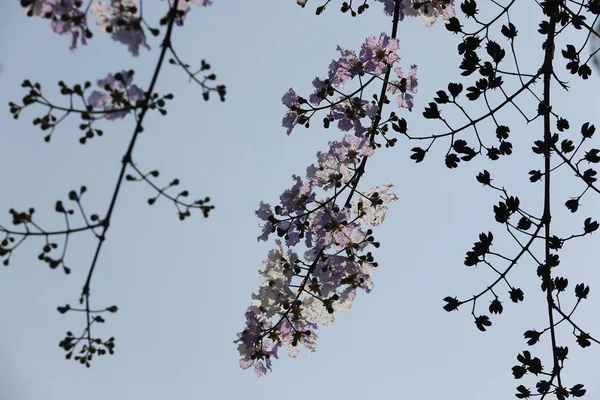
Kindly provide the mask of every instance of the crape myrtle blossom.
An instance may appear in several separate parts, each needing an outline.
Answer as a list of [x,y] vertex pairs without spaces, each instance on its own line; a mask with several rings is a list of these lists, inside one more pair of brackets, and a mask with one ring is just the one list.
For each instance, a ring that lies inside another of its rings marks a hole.
[[[188,12],[190,8],[190,3],[192,3],[198,6],[204,6],[204,7],[212,5],[212,0],[179,0],[177,6],[178,11]],[[175,4],[175,0],[170,0],[170,2],[172,6]]]
[[200,6],[206,7],[212,5],[212,0],[170,0],[170,5],[173,7],[177,2],[177,10],[179,14],[175,22],[177,25],[182,26],[187,15],[190,10],[190,3]]
[[414,105],[413,100],[413,96],[417,91],[418,81],[416,77],[417,69],[417,65],[412,65],[405,78],[402,68],[395,68],[394,71],[400,80],[390,81],[386,90],[394,95],[398,93],[397,100],[398,106],[402,108],[406,108],[411,112]]
[[345,100],[331,106],[330,111],[327,116],[329,122],[338,121],[338,128],[345,132],[352,130],[354,131],[356,135],[361,135],[368,129],[363,125],[362,121],[365,117],[369,117],[369,123],[377,113],[377,105],[373,102],[368,102],[355,97],[350,100]]
[[390,203],[392,201],[397,200],[397,196],[389,191],[393,185],[385,185],[373,190],[363,193],[362,198],[354,202],[355,211],[357,215],[360,215],[365,224],[372,226],[376,226],[382,223],[387,215],[388,207],[378,207],[378,205]]
[[140,46],[150,49],[146,41],[146,37],[142,26],[140,17],[137,14],[139,7],[139,0],[111,0],[110,4],[102,1],[92,1],[90,8],[91,12],[96,18],[97,24],[101,27],[103,31],[110,34],[114,40],[128,46],[128,49],[133,56],[138,56]]
[[[109,33],[114,40],[127,45],[132,55],[138,56],[140,47],[150,48],[147,43],[141,14],[139,0],[88,0],[88,4],[84,7],[84,0],[17,0],[26,10],[28,16],[38,16],[52,20],[51,26],[54,32],[63,35],[67,34],[71,35],[71,50],[76,50],[79,39],[84,46],[93,35],[88,27],[87,14],[88,9],[95,18],[97,23],[105,33]],[[213,0],[170,0],[171,7],[177,3],[177,9],[185,15],[189,10],[192,3],[199,6],[211,6]],[[181,25],[183,16],[176,21]]]
[[396,39],[391,39],[383,32],[378,40],[373,36],[367,38],[365,43],[361,47],[359,58],[364,64],[364,68],[365,72],[375,75],[380,75],[387,71],[387,66],[393,64],[400,59],[396,52],[399,48],[399,41]]
[[[356,174],[356,169],[362,159],[372,156],[374,152],[366,137],[348,134],[340,141],[330,141],[328,152],[318,152],[317,163],[308,167],[306,179],[293,175],[293,185],[280,196],[280,204],[274,207],[262,201],[255,214],[264,222],[259,240],[266,240],[273,232],[286,241],[276,240],[276,248],[271,250],[260,273],[261,285],[257,293],[253,294],[251,304],[246,313],[246,325],[236,341],[241,357],[239,366],[245,369],[253,366],[257,375],[262,376],[272,367],[272,361],[280,347],[284,347],[292,358],[298,355],[300,345],[315,352],[318,337],[316,331],[321,323],[327,325],[334,321],[334,312],[349,310],[359,288],[368,292],[373,288],[372,276],[377,266],[371,253],[367,251],[369,246],[379,247],[367,226],[379,225],[386,217],[388,204],[398,198],[390,192],[391,184],[364,193],[356,192],[360,197],[351,206],[337,206]],[[304,250],[303,258],[290,249],[301,245]],[[321,200],[317,200],[317,192],[332,193]],[[285,101],[296,102],[295,94],[290,94]]]
[[291,87],[286,94],[282,97],[282,102],[289,110],[285,115],[282,121],[282,125],[287,129],[287,134],[290,135],[294,127],[298,122],[300,116],[297,111],[299,108],[299,104],[298,97],[294,90]]
[[[423,20],[424,25],[428,27],[432,26],[439,17],[445,20],[455,16],[454,0],[403,0],[400,7],[399,21],[408,16],[421,16]],[[395,0],[375,0],[384,4],[384,11],[386,15],[393,16]]]
[[70,49],[75,51],[79,38],[83,45],[87,44],[87,39],[91,38],[92,34],[88,27],[86,15],[81,9],[83,4],[82,0],[19,0],[20,4],[26,9],[28,16],[37,16],[52,20],[51,27],[54,32],[61,35],[71,35],[71,44]]
[[124,118],[137,103],[143,101],[145,97],[144,92],[137,86],[132,84],[133,76],[133,71],[123,71],[120,73],[114,74],[109,74],[106,78],[98,80],[97,83],[101,90],[96,90],[92,92],[88,98],[88,105],[94,108],[103,108],[106,113],[105,118],[109,120],[114,120],[120,118]]
[[[399,48],[399,42],[382,32],[378,39],[374,36],[366,38],[358,55],[353,51],[338,46],[340,58],[330,63],[327,79],[315,78],[312,83],[315,89],[307,101],[291,89],[283,96],[282,102],[288,110],[281,122],[289,136],[297,124],[307,126],[310,119],[315,112],[326,108],[330,109],[325,122],[327,128],[331,122],[337,121],[339,129],[346,132],[353,130],[357,135],[362,135],[367,128],[362,121],[367,121],[367,126],[371,125],[372,120],[377,113],[377,104],[373,101],[369,102],[353,96],[358,93],[362,94],[362,90],[377,78],[381,79],[388,69],[400,60],[397,52]],[[412,96],[406,90],[416,92],[416,79],[412,80],[410,86],[406,84],[406,80],[401,75],[401,69],[397,68],[395,73],[400,73],[398,82],[388,90],[399,93],[398,104],[402,107],[412,110]],[[343,95],[338,99],[333,98],[336,94],[340,94],[346,82],[359,76],[361,88],[350,95]],[[416,73],[416,66],[410,73]],[[322,106],[323,101],[328,104]]]

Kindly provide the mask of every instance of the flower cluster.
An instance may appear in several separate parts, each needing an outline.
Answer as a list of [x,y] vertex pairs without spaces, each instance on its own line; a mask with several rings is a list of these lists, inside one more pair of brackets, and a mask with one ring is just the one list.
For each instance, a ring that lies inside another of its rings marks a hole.
[[138,56],[140,45],[149,49],[144,31],[141,24],[141,18],[137,15],[138,5],[138,0],[112,0],[110,4],[99,1],[93,1],[90,8],[92,13],[96,18],[97,24],[101,27],[103,31],[110,34],[115,41],[125,44],[132,55]]
[[[429,27],[434,24],[438,17],[440,17],[446,20],[455,16],[454,4],[454,0],[402,0],[400,7],[400,12],[399,19],[402,20],[408,16],[421,16],[423,20],[424,25]],[[384,4],[384,12],[388,15],[393,15],[395,0],[375,0]]]
[[122,71],[121,73],[109,74],[106,78],[98,80],[97,83],[101,90],[96,90],[92,92],[88,98],[88,105],[94,108],[103,108],[105,112],[105,119],[112,120],[125,117],[133,107],[144,100],[145,96],[144,92],[137,86],[132,84],[133,76],[133,71]]
[[51,25],[54,32],[61,35],[71,35],[71,43],[70,50],[76,49],[79,38],[83,45],[87,44],[86,39],[92,38],[92,34],[87,25],[87,20],[86,15],[81,9],[83,3],[82,0],[20,0],[21,5],[25,8],[28,16],[39,16],[51,20]]
[[[177,9],[186,13],[189,11],[190,7],[190,3],[193,3],[199,6],[208,6],[212,5],[212,0],[179,0],[177,7]],[[171,5],[175,5],[175,0],[170,0]]]
[[[399,48],[399,42],[382,32],[379,38],[373,36],[368,38],[362,46],[358,55],[353,51],[338,47],[341,57],[331,62],[327,79],[323,80],[317,77],[313,81],[314,91],[310,96],[308,101],[298,96],[291,88],[281,101],[289,109],[283,119],[283,124],[289,136],[295,126],[299,124],[306,125],[313,113],[328,107],[327,124],[337,120],[338,128],[346,132],[353,130],[358,135],[363,135],[366,128],[361,121],[367,118],[371,119],[378,113],[377,105],[373,102],[368,102],[357,97],[345,96],[334,98],[344,87],[347,82],[355,78],[360,79],[361,87],[354,93],[361,93],[366,86],[387,73],[389,68],[400,60],[396,52]],[[399,106],[411,110],[413,106],[412,94],[416,92],[417,83],[416,74],[416,66],[412,66],[410,72],[404,78],[402,68],[393,69],[399,79],[390,82],[386,90],[396,96]],[[322,106],[323,101],[328,105]]]
[[[238,349],[241,355],[240,366],[245,369],[253,366],[259,377],[271,369],[272,357],[277,358],[277,350],[283,346],[291,357],[298,355],[298,343],[312,351],[316,349],[318,323],[330,324],[334,320],[333,312],[349,310],[358,289],[369,292],[373,286],[371,277],[377,266],[371,253],[366,251],[369,246],[379,247],[368,227],[380,224],[386,217],[388,204],[398,198],[390,192],[391,185],[375,188],[363,193],[357,192],[360,198],[348,204],[340,204],[341,194],[351,190],[350,185],[356,176],[356,171],[361,160],[372,155],[373,151],[366,139],[347,134],[342,141],[332,141],[328,152],[317,154],[318,162],[307,169],[306,180],[298,176],[293,176],[294,184],[280,196],[280,204],[274,207],[262,201],[256,214],[264,223],[259,240],[266,240],[273,233],[285,240],[276,239],[276,248],[270,252],[261,272],[262,284],[257,294],[253,294],[251,306],[246,313],[246,327],[238,336]],[[299,257],[291,248],[301,244],[305,250],[303,257]],[[334,193],[318,201],[316,190]]]
[[[141,14],[139,0],[90,0],[89,6],[83,7],[83,0],[18,0],[25,9],[28,16],[38,16],[52,20],[52,29],[56,34],[71,34],[71,50],[76,50],[79,38],[84,46],[88,43],[86,39],[90,39],[93,35],[88,27],[87,12],[81,9],[90,10],[97,23],[105,33],[110,34],[115,41],[125,44],[132,55],[138,56],[140,46],[149,49],[143,25],[148,26]],[[170,0],[171,7],[177,4],[177,10],[182,13],[180,24],[184,15],[189,11],[191,2],[199,6],[208,6],[212,4],[212,0]],[[156,35],[159,31],[153,28],[150,30]]]

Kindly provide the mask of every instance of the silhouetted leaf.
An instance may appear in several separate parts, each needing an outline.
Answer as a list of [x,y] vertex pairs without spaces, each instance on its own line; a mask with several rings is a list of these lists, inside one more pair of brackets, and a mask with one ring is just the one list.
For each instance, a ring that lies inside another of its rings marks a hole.
[[529,330],[525,332],[523,336],[527,340],[527,344],[531,346],[535,344],[539,341],[541,334],[542,333],[535,331],[537,330]]
[[574,213],[578,210],[579,204],[579,200],[578,198],[575,198],[568,200],[565,202],[565,206],[573,213]]
[[449,312],[455,310],[457,310],[460,304],[460,303],[456,297],[450,297],[448,296],[443,299],[447,304],[443,306],[444,310],[448,311]]
[[585,333],[582,332],[580,335],[577,335],[577,341],[579,345],[583,348],[589,347],[591,345],[590,336],[589,334]]
[[475,323],[478,329],[483,332],[486,331],[486,327],[488,327],[492,325],[492,323],[489,319],[489,317],[485,315],[481,315],[481,316],[475,318]]
[[581,397],[585,395],[586,391],[583,384],[576,384],[578,385],[574,385],[570,390],[570,394],[575,397]]
[[509,293],[511,300],[515,303],[517,303],[524,300],[524,295],[523,291],[519,288],[514,288],[509,291]]
[[589,286],[587,286],[583,283],[576,285],[575,289],[575,293],[576,297],[580,300],[585,299],[587,299],[587,295],[589,294],[590,290]]

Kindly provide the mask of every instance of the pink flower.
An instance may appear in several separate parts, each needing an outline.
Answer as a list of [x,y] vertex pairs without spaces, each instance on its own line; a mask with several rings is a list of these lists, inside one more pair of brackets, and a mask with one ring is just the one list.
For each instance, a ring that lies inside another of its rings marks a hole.
[[106,112],[105,118],[109,120],[114,120],[118,118],[124,118],[137,103],[144,100],[145,96],[144,92],[137,86],[132,83],[133,75],[133,71],[123,71],[114,75],[110,74],[104,79],[100,79],[97,83],[101,90],[92,92],[88,99],[88,104],[94,108],[103,108]]
[[78,38],[84,46],[87,44],[86,38],[91,37],[91,33],[89,30],[85,13],[81,11],[82,0],[38,0],[26,8],[34,15],[49,19],[52,21],[51,25],[54,32],[61,35],[71,34],[71,44],[70,49],[74,51],[77,47]]
[[112,0],[110,6],[106,3],[98,1],[93,1],[90,7],[92,13],[96,18],[97,23],[106,33],[110,33],[114,40],[127,45],[129,50],[133,56],[138,56],[140,46],[150,49],[147,43],[144,31],[137,13],[139,6],[139,0]]
[[[417,9],[413,6],[417,3],[423,3],[423,0],[401,0],[399,19],[402,20],[407,16],[421,16],[425,25],[429,27],[434,24],[438,17],[447,20],[455,15],[454,0],[449,0],[449,4],[445,4],[444,0],[433,0],[422,6]],[[384,4],[384,12],[390,16],[394,14],[395,0],[375,0]]]
[[399,43],[397,39],[392,39],[386,34],[383,32],[378,40],[374,36],[368,37],[366,41],[361,48],[359,56],[359,60],[364,64],[366,72],[378,76],[387,71],[387,64],[392,65],[400,59],[396,52],[399,48]]
[[338,45],[337,50],[341,53],[341,57],[336,61],[332,61],[329,67],[329,80],[331,84],[343,89],[344,83],[358,75],[364,75],[364,69],[362,64],[358,59],[354,51],[345,49]]
[[397,94],[398,92],[397,101],[398,105],[402,108],[407,108],[410,112],[414,106],[413,99],[413,94],[417,92],[417,88],[418,82],[416,77],[417,69],[417,65],[412,65],[411,68],[406,77],[404,77],[404,71],[400,68],[393,69],[400,80],[391,81],[387,87],[387,91],[393,94]]

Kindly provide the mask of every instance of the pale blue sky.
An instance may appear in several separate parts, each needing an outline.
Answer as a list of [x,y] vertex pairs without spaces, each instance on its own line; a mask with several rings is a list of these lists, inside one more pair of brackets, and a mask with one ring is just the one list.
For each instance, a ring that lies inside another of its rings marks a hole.
[[[200,88],[188,83],[182,71],[167,65],[160,78],[158,91],[176,94],[166,117],[150,115],[134,155],[144,169],[159,169],[165,182],[177,176],[193,196],[210,196],[217,207],[207,220],[198,214],[182,223],[165,200],[150,208],[145,201],[154,193],[141,182],[124,186],[92,286],[92,300],[99,307],[118,304],[120,313],[108,316],[101,336],[116,336],[116,355],[95,360],[90,370],[66,359],[57,344],[67,330],[79,331],[84,326],[83,314],[58,315],[56,306],[76,302],[96,243],[87,236],[75,237],[67,259],[74,272],[68,277],[38,261],[39,242],[26,243],[14,256],[10,267],[0,269],[0,400],[200,399],[342,398],[511,399],[518,383],[535,388],[535,379],[513,380],[510,369],[526,345],[521,332],[546,326],[542,295],[532,262],[522,263],[511,283],[526,290],[526,303],[514,306],[502,288],[505,313],[493,318],[494,325],[486,334],[477,331],[467,308],[450,315],[441,309],[445,295],[466,297],[480,291],[494,277],[488,270],[463,267],[464,254],[482,231],[494,230],[498,250],[515,248],[493,219],[492,207],[499,199],[475,182],[474,175],[484,168],[535,210],[543,199],[539,187],[528,184],[526,170],[541,168],[541,159],[532,157],[527,145],[540,135],[538,121],[526,127],[514,109],[501,114],[511,124],[515,155],[494,164],[482,159],[452,171],[443,167],[444,142],[423,164],[415,165],[408,157],[415,144],[401,139],[398,147],[380,152],[369,164],[363,187],[393,183],[399,200],[391,206],[388,220],[374,232],[382,244],[376,255],[380,265],[372,294],[359,294],[350,312],[338,314],[335,324],[321,329],[317,353],[302,351],[297,359],[282,358],[274,363],[273,373],[259,380],[251,370],[240,370],[234,338],[244,325],[244,313],[260,281],[257,272],[273,243],[256,243],[260,229],[254,212],[260,200],[274,203],[291,182],[291,174],[302,174],[329,141],[343,136],[336,129],[297,129],[290,138],[281,127],[281,96],[291,86],[308,95],[313,77],[325,75],[337,44],[357,50],[365,37],[389,30],[390,23],[375,3],[363,17],[354,19],[333,7],[321,17],[314,16],[315,3],[303,10],[292,0],[235,1],[217,0],[213,7],[193,10],[184,28],[176,31],[174,40],[181,56],[193,65],[206,58],[228,91],[227,102],[202,101]],[[0,165],[3,182],[0,200],[0,222],[9,223],[8,209],[34,206],[40,222],[49,228],[63,222],[53,210],[55,201],[84,183],[89,188],[85,203],[90,212],[104,213],[132,127],[132,120],[101,124],[106,134],[81,147],[76,119],[59,126],[50,145],[30,122],[42,108],[27,109],[19,121],[12,120],[6,107],[0,110]],[[17,2],[4,0],[0,7],[0,105],[22,97],[21,80],[39,81],[51,98],[58,99],[56,81],[95,81],[108,73],[133,68],[136,82],[145,88],[157,57],[158,41],[152,40],[152,50],[133,60],[122,46],[100,34],[74,54],[68,50],[69,39],[52,34],[46,21],[25,18]],[[399,111],[408,121],[412,134],[441,132],[442,125],[422,120],[422,109],[450,80],[458,80],[457,40],[439,24],[429,30],[414,18],[400,24],[401,66],[419,65],[419,91],[414,112]],[[578,318],[591,332],[600,332],[596,286],[598,249],[583,252],[583,246],[596,246],[596,235],[564,250],[560,256],[571,285],[585,280],[593,285],[590,300],[582,305]],[[584,382],[590,399],[600,398],[597,345],[582,352],[566,328],[561,336],[571,349],[566,376],[570,384]],[[564,74],[573,84],[568,97],[560,96],[555,106],[575,127],[597,115],[598,101],[578,80]],[[557,226],[575,229],[600,203],[588,197],[585,211],[570,219],[561,203],[577,192],[572,180],[555,188]],[[531,54],[541,54],[535,23],[528,30],[523,24],[538,12],[514,15],[521,37],[518,50],[526,66]],[[546,355],[549,347],[546,339],[534,349]],[[535,107],[529,99],[521,103],[531,116]],[[477,308],[486,314],[487,299]],[[157,2],[154,14],[166,4]],[[590,78],[587,88],[599,82]]]

